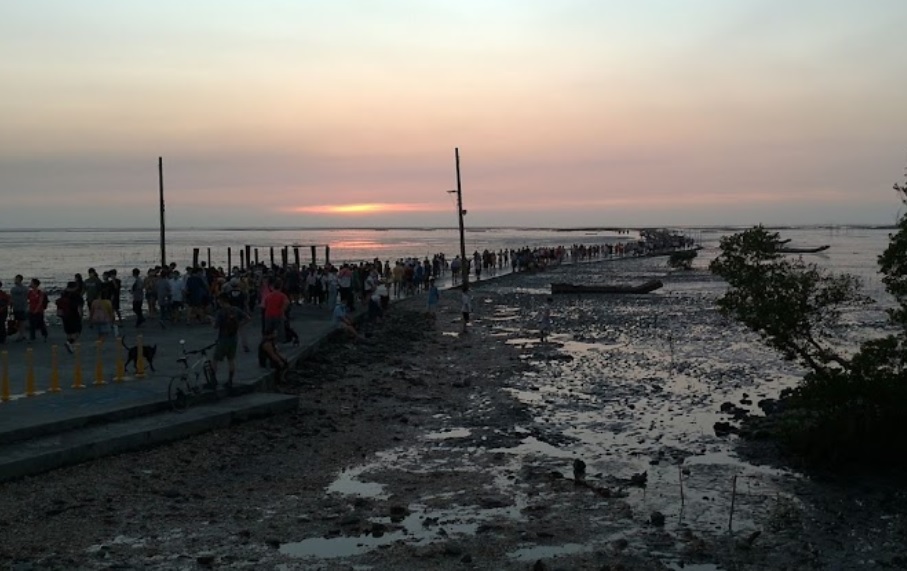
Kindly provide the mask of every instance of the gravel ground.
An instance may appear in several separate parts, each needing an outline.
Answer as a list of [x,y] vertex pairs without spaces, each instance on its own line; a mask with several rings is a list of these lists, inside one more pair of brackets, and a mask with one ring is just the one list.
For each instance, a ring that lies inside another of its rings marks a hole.
[[[795,382],[799,373],[713,310],[721,286],[702,271],[668,275],[660,259],[556,269],[546,274],[510,276],[475,288],[476,322],[461,336],[456,293],[445,293],[436,320],[422,313],[419,299],[396,304],[383,323],[371,327],[368,343],[333,342],[304,365],[304,386],[280,388],[300,395],[298,412],[210,433],[156,449],[101,460],[0,486],[0,562],[13,569],[489,569],[654,569],[848,569],[905,568],[905,495],[897,482],[863,478],[858,482],[822,481],[774,466],[760,466],[735,456],[735,441],[715,436],[713,423],[734,420],[719,407],[726,402],[755,413],[754,403]],[[557,297],[553,309],[554,336],[544,346],[535,339],[536,321],[549,281],[634,281],[660,276],[667,286],[659,295],[623,297]]]

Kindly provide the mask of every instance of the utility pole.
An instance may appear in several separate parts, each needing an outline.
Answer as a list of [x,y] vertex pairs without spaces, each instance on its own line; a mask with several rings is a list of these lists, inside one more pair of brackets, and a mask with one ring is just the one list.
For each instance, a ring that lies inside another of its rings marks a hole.
[[163,268],[167,267],[165,241],[165,213],[164,192],[163,169],[163,164],[162,157],[159,157],[159,201],[160,223],[160,241],[161,267]]
[[466,257],[464,226],[464,218],[465,211],[463,208],[460,169],[459,149],[458,146],[455,150],[457,185],[457,201],[460,243],[461,263],[462,284],[464,291],[467,289],[469,280],[469,263]]

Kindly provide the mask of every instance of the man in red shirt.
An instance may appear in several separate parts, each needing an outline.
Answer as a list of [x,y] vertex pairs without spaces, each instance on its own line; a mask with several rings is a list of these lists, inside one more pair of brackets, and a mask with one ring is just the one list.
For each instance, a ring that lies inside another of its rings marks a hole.
[[29,342],[36,340],[36,331],[41,331],[45,342],[47,342],[48,332],[45,321],[45,317],[44,313],[47,305],[47,300],[45,292],[40,287],[40,282],[36,277],[30,281],[30,288],[27,296],[28,302],[28,309],[30,329],[29,334]]
[[282,282],[277,278],[271,290],[263,299],[263,307],[264,329],[265,335],[272,332],[277,332],[278,340],[282,343],[286,342],[284,322],[286,312],[290,306],[290,301],[288,297],[282,290]]

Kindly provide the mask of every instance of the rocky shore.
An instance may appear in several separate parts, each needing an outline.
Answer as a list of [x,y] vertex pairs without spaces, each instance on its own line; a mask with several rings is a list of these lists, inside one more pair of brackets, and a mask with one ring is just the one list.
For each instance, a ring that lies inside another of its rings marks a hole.
[[[543,274],[509,276],[475,288],[476,320],[468,335],[460,335],[458,295],[445,292],[437,319],[424,315],[420,298],[398,303],[364,343],[332,342],[304,365],[304,384],[279,388],[301,396],[297,413],[241,425],[144,452],[109,458],[0,486],[0,564],[13,569],[447,569],[642,569],[807,569],[904,568],[907,564],[904,491],[889,481],[821,482],[791,471],[748,463],[734,456],[734,440],[714,434],[715,422],[733,423],[733,415],[796,381],[797,373],[735,325],[720,318],[711,305],[722,285],[702,271],[669,274],[662,259],[643,259],[556,269]],[[550,281],[633,281],[652,277],[666,281],[665,291],[653,296],[559,297],[554,301],[552,342],[541,345],[534,336],[538,313]]]

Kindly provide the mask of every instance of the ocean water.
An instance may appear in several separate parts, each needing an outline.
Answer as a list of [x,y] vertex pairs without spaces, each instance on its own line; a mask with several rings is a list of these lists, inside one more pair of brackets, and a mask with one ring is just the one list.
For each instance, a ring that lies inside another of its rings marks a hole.
[[[294,261],[292,246],[299,246],[302,264],[311,263],[311,246],[316,245],[316,262],[323,265],[325,259],[325,245],[330,246],[331,263],[369,261],[375,258],[392,261],[409,256],[430,257],[436,253],[443,253],[451,259],[460,252],[458,229],[298,229],[184,229],[166,231],[167,263],[175,262],[181,269],[191,264],[193,248],[200,248],[199,259],[207,262],[209,249],[211,264],[227,267],[228,248],[232,249],[231,265],[239,266],[240,251],[246,245],[258,250],[258,259],[266,263],[270,262],[270,248],[274,248],[275,263],[281,263],[281,247],[290,246],[289,261]],[[22,274],[27,280],[36,276],[49,291],[60,288],[78,272],[87,277],[88,267],[94,267],[100,273],[115,268],[122,277],[136,267],[144,271],[161,263],[159,230],[70,229],[66,230],[0,230],[0,280],[9,285],[16,274]],[[465,234],[467,256],[474,251],[575,244],[605,244],[638,239],[638,233],[623,234],[604,230],[586,230],[568,231],[536,229],[490,228],[468,230]]]
[[[239,252],[246,244],[258,249],[259,260],[269,262],[271,246],[275,249],[275,262],[280,263],[280,249],[285,246],[299,246],[301,262],[311,262],[310,246],[317,245],[317,263],[324,263],[325,245],[329,245],[332,263],[371,260],[375,258],[392,261],[407,256],[424,257],[443,252],[451,259],[459,253],[459,236],[456,228],[442,229],[176,229],[167,231],[167,261],[185,267],[191,263],[193,248],[200,248],[200,260],[207,261],[210,248],[210,262],[216,266],[227,266],[227,249],[232,248],[232,265],[239,265]],[[8,287],[16,274],[40,279],[49,291],[58,289],[77,272],[87,275],[87,269],[92,266],[100,272],[113,269],[126,276],[135,267],[145,270],[160,263],[160,244],[158,230],[72,229],[68,230],[0,230],[0,279]],[[877,258],[887,245],[889,229],[837,227],[833,228],[788,228],[778,231],[795,246],[831,245],[828,251],[807,258],[835,271],[852,273],[861,277],[869,294],[883,290],[877,271]],[[596,245],[636,240],[639,234],[599,229],[560,230],[549,229],[488,228],[466,230],[465,237],[467,255],[475,251],[579,244]],[[702,228],[682,230],[704,247],[695,267],[705,267],[717,253],[720,237],[733,233],[735,229]],[[288,256],[293,260],[292,247]]]

